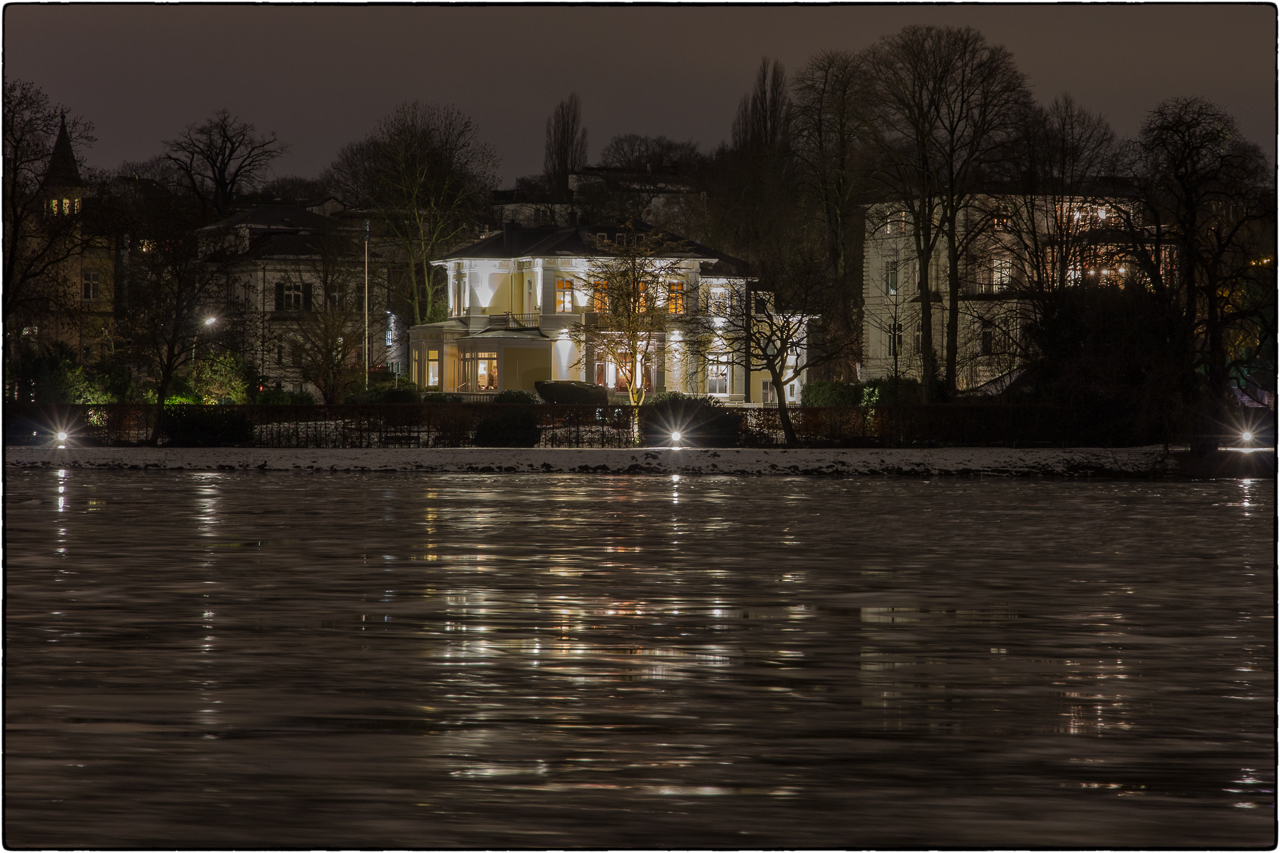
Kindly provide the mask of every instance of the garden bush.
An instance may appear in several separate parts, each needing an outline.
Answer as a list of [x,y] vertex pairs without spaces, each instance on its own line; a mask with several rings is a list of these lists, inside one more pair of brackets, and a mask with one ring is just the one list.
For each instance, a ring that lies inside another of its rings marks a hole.
[[255,403],[263,405],[315,405],[314,396],[308,392],[297,392],[281,389],[269,389],[258,394]]
[[427,403],[460,403],[464,400],[460,395],[440,392],[428,392],[421,395],[422,402]]
[[346,404],[360,405],[416,403],[422,401],[422,396],[414,384],[402,381],[376,383],[367,388],[348,394],[342,401]]
[[538,425],[538,413],[533,407],[512,407],[487,415],[477,424],[473,443],[479,447],[535,447],[541,439],[541,429]]
[[855,383],[846,383],[829,380],[814,380],[804,385],[801,390],[800,406],[811,407],[850,407],[863,405],[863,385]]
[[733,447],[739,445],[742,429],[742,414],[724,408],[715,400],[684,395],[677,391],[655,395],[654,402],[639,407],[641,439],[646,446],[666,446],[672,444],[671,434],[678,430],[681,434],[679,445],[701,447]]
[[251,443],[253,434],[252,421],[244,411],[220,406],[188,405],[177,405],[164,407],[161,422],[161,433],[167,445],[177,447],[210,447],[247,445]]
[[539,381],[534,383],[538,394],[544,400],[551,403],[580,404],[604,406],[608,404],[608,391],[604,387],[577,381]]
[[495,403],[512,404],[540,404],[542,401],[538,395],[532,392],[514,389],[509,389],[498,393],[491,401]]

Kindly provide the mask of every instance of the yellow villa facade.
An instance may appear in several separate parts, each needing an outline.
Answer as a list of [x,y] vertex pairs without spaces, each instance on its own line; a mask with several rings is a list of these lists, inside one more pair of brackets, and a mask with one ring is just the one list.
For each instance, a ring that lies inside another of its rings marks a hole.
[[[615,395],[625,393],[624,369],[580,350],[569,331],[577,325],[593,322],[598,294],[593,292],[591,271],[605,247],[625,230],[614,226],[523,227],[510,222],[501,230],[434,263],[446,273],[449,320],[411,327],[409,338],[409,371],[411,380],[423,389],[480,397],[512,389],[534,391],[539,380],[576,381],[604,387]],[[667,262],[664,290],[649,309],[709,318],[704,335],[694,347],[677,330],[661,334],[656,349],[638,366],[647,394],[674,391],[709,396],[727,403],[759,402],[764,374],[747,375],[742,354],[715,338],[715,314],[734,309],[730,294],[741,293],[746,279],[741,262],[690,241],[680,241],[685,251]]]

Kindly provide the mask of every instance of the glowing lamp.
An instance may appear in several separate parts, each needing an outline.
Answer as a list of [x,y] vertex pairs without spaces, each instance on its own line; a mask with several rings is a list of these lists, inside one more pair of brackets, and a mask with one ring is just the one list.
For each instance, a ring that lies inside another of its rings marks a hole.
[[56,437],[58,441],[65,441],[68,437],[68,433],[64,432],[58,432]]
[[1246,442],[1252,441],[1253,437],[1252,433],[1248,431],[1242,432],[1242,439]]

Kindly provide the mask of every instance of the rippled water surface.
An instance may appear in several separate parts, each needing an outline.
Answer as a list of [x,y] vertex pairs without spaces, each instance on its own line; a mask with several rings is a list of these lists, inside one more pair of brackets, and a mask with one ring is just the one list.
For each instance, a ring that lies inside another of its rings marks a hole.
[[587,476],[215,473],[9,469],[6,488],[5,841],[8,847],[140,847],[543,848],[1269,846],[1274,842],[1273,482],[1120,482],[948,479],[661,478]]

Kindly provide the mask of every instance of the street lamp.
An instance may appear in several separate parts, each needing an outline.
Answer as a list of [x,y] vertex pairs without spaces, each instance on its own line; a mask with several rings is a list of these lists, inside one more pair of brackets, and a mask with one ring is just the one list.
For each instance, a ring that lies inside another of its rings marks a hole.
[[210,317],[205,319],[204,324],[206,326],[212,326],[216,322],[218,318],[214,317]]

